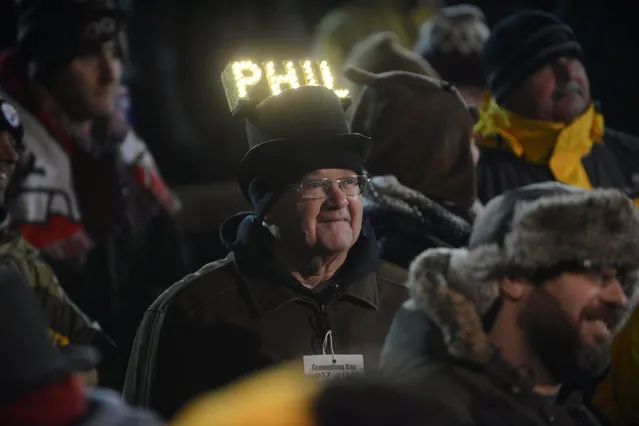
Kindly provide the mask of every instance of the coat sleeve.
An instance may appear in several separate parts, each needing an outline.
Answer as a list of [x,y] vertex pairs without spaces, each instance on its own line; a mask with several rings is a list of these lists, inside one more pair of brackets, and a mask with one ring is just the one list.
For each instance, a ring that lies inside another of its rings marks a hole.
[[[114,349],[111,342],[103,333],[98,323],[89,318],[65,293],[52,269],[26,241],[17,241],[6,253],[29,285],[32,288],[49,327],[48,332],[50,338],[55,345],[62,347],[69,345],[91,345],[97,348],[104,357],[110,358]],[[94,385],[98,383],[98,375],[96,371],[90,371],[83,374],[87,383]]]
[[243,338],[227,332],[227,326],[220,324],[203,323],[176,309],[168,313],[158,337],[152,385],[150,391],[150,407],[158,412],[165,418],[170,418],[189,401],[204,393],[221,387],[250,372],[251,368],[242,362],[244,356],[233,349],[237,344],[236,339]]
[[98,323],[90,319],[67,295],[61,286],[55,274],[49,265],[39,256],[38,252],[25,241],[21,240],[16,242],[6,249],[5,255],[9,257],[28,284],[33,290],[50,328],[49,334],[55,342],[61,345],[74,344],[84,345],[93,343],[95,338],[102,333]]
[[631,425],[639,423],[639,382],[637,378],[639,374],[639,309],[637,309],[623,330],[615,339],[612,346],[612,361],[610,370],[595,390],[592,403],[601,414],[609,420],[611,424],[620,425]]

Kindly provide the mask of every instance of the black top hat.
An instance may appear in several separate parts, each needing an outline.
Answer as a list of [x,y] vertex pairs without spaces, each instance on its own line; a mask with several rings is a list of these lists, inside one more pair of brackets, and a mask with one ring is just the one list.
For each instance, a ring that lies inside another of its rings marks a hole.
[[362,170],[372,147],[370,138],[350,132],[341,101],[333,91],[323,86],[303,86],[298,88],[286,90],[279,94],[268,97],[247,114],[247,138],[250,149],[239,164],[238,180],[241,188],[248,200],[254,202],[249,193],[251,182],[256,178],[276,184],[293,183],[305,174],[317,169],[332,168]]

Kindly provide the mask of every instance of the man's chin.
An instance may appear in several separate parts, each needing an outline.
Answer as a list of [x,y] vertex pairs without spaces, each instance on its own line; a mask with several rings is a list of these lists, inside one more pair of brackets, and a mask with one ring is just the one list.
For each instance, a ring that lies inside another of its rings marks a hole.
[[342,252],[347,251],[354,245],[354,241],[350,239],[344,238],[337,238],[333,239],[325,238],[320,238],[316,247],[321,247],[324,252],[331,253],[338,253]]
[[579,355],[577,364],[580,374],[583,374],[587,378],[594,378],[603,374],[610,364],[611,359],[610,354],[611,346],[606,344],[593,347],[582,348]]

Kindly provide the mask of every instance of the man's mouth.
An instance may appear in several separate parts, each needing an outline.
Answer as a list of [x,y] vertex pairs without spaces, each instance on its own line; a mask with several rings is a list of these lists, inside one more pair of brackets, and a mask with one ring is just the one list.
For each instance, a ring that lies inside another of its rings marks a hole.
[[605,316],[597,315],[585,315],[584,320],[590,323],[603,333],[611,336],[616,326],[616,321],[611,318],[606,318]]
[[569,95],[574,94],[578,94],[576,95],[582,96],[582,91],[581,89],[576,87],[572,87],[565,90],[557,91],[553,94],[553,100],[558,101],[563,99]]
[[344,221],[348,222],[350,221],[350,217],[346,217],[341,215],[325,215],[327,216],[322,216],[318,217],[317,221],[321,223],[324,222],[337,222]]

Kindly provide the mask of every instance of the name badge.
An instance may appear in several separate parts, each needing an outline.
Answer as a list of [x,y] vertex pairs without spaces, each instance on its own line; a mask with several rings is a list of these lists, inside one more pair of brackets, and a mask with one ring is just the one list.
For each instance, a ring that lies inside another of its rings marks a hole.
[[311,355],[303,357],[304,371],[305,376],[312,378],[319,381],[323,381],[337,379],[359,376],[364,374],[364,362],[363,355],[347,354],[342,355],[336,354],[325,354],[321,355]]

